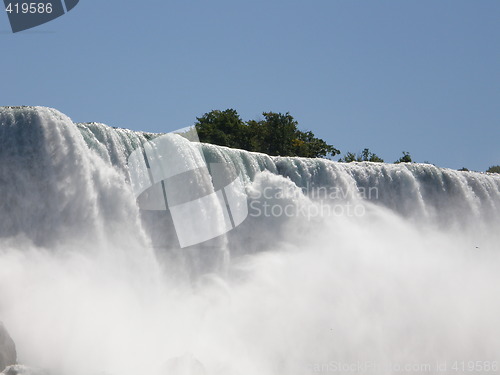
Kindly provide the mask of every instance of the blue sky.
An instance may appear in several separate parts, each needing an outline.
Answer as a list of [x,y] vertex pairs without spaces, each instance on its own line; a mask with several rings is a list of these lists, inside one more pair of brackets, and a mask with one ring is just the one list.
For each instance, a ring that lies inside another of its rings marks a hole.
[[99,121],[109,125],[156,132],[169,131],[192,124],[197,116],[214,109],[235,108],[244,119],[257,119],[263,111],[290,112],[304,130],[310,130],[342,151],[358,151],[367,147],[389,162],[396,160],[403,150],[410,152],[415,160],[446,167],[482,170],[500,162],[500,0],[375,1],[333,0],[176,0],[172,1],[80,0],[80,4],[65,16],[34,29],[16,34],[11,34],[6,13],[0,16],[0,37],[1,55],[0,105],[43,105],[57,108],[76,121]]

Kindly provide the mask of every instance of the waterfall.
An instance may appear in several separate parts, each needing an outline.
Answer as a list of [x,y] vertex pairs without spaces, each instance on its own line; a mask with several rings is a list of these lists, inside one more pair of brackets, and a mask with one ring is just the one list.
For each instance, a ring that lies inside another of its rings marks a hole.
[[[193,142],[178,134],[162,135],[127,130],[96,123],[77,124],[57,110],[40,107],[0,107],[0,317],[16,343],[19,363],[44,369],[50,374],[228,374],[255,375],[335,373],[390,374],[452,371],[455,364],[477,362],[491,368],[500,358],[498,285],[500,281],[500,175],[445,169],[426,164],[340,163],[322,159],[279,157]],[[144,176],[154,172],[152,164],[162,160],[180,171],[167,177],[182,181],[183,190],[170,189],[166,177],[139,188],[132,161],[140,164]],[[200,206],[190,227],[192,211],[175,211],[191,193],[208,204]],[[211,229],[205,240],[182,244],[188,236],[200,236],[205,224]],[[165,208],[155,206],[149,198],[161,195]],[[230,178],[216,178],[217,167]]]

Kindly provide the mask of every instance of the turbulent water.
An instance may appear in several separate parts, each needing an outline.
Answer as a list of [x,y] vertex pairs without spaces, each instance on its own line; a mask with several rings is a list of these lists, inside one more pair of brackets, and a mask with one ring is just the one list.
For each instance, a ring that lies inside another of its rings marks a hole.
[[[334,373],[386,374],[409,373],[457,373],[460,369],[498,373],[495,361],[500,361],[500,271],[500,175],[455,171],[422,164],[335,163],[329,160],[275,157],[203,144],[201,156],[209,163],[222,163],[242,175],[248,200],[248,218],[233,230],[205,243],[181,249],[171,219],[165,213],[142,210],[133,192],[128,157],[154,136],[99,124],[74,124],[68,117],[51,108],[0,108],[0,317],[16,343],[19,363],[43,369],[49,374],[74,375],[182,374],[259,375]],[[185,153],[186,166],[195,163],[201,148],[176,134],[171,138]],[[216,189],[205,179],[207,192]]]

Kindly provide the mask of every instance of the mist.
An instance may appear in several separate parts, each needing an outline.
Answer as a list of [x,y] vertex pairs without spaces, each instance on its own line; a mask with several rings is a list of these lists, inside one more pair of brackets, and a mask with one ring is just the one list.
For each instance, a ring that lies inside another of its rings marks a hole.
[[[83,129],[55,110],[39,109],[4,109],[0,111],[1,208],[0,213],[0,316],[16,344],[19,363],[57,375],[102,374],[183,374],[258,375],[332,373],[347,374],[452,373],[454,364],[473,362],[494,363],[500,354],[499,245],[500,177],[444,170],[428,165],[376,165],[369,163],[346,165],[323,160],[277,158],[205,145],[206,160],[222,160],[243,170],[250,214],[239,227],[206,245],[188,249],[155,246],[130,187],[125,163],[126,155],[140,136],[96,125]],[[229,260],[216,257],[209,267],[194,267],[215,248],[229,254]],[[314,194],[315,188],[341,188],[346,194],[334,197]],[[377,193],[369,197],[359,195],[362,187],[377,187]],[[164,242],[169,243],[172,233],[166,231]],[[262,214],[265,204],[270,215]]]

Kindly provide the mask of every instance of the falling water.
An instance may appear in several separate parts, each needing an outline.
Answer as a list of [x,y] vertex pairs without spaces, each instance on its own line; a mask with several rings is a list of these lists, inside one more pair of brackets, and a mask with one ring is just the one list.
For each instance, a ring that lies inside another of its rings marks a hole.
[[[222,163],[241,174],[248,199],[248,218],[233,230],[199,245],[181,248],[168,215],[142,210],[133,192],[128,157],[155,136],[97,124],[74,124],[68,117],[51,108],[0,108],[0,317],[16,343],[19,362],[54,375],[105,374],[177,374],[258,375],[333,373],[387,374],[452,372],[452,365],[473,361],[491,365],[500,359],[500,301],[497,296],[500,283],[500,177],[496,175],[455,171],[422,164],[338,163],[321,159],[276,157],[202,144],[202,155],[208,163]],[[197,155],[199,146],[179,139],[187,155]],[[203,180],[207,190],[214,189],[209,180]]]

